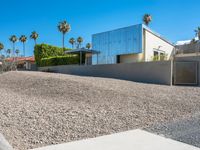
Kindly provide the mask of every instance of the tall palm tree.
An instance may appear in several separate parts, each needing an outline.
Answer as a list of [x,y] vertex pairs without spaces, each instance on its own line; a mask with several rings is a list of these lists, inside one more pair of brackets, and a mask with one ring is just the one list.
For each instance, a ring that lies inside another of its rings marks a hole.
[[27,37],[24,35],[20,35],[22,36],[18,39],[23,43],[23,52],[25,58],[25,42],[27,41]]
[[18,40],[19,39],[15,36],[17,35],[12,35],[9,39],[13,44],[13,54],[14,56],[15,48],[15,44]]
[[34,40],[36,46],[37,43],[36,42],[39,36],[39,34],[35,31],[33,31],[30,36],[30,38]]
[[79,37],[77,38],[78,48],[80,48],[83,41],[83,38],[81,37]]
[[72,50],[74,47],[74,45],[76,42],[74,38],[70,38],[69,42],[72,46]]
[[58,29],[63,35],[62,44],[63,42],[63,51],[65,47],[65,34],[69,32],[71,29],[71,28],[70,24],[66,23],[68,22],[64,20],[65,21],[59,22],[59,23],[57,27],[58,27]]
[[1,53],[4,48],[4,46],[1,42],[0,45],[0,51]]
[[149,14],[145,14],[143,17],[143,22],[146,23],[144,24],[148,26],[149,24],[152,20],[152,16]]
[[6,51],[7,55],[9,55],[11,58],[11,49],[7,49]]
[[196,35],[200,41],[200,27],[198,27],[195,31]]
[[16,52],[17,58],[20,52],[19,49],[16,49],[15,54]]
[[86,46],[87,49],[90,49],[92,47],[91,43],[87,43]]

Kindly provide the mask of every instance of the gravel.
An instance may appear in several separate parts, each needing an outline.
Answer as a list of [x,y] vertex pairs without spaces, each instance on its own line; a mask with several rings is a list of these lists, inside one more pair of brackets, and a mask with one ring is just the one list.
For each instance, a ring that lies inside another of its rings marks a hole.
[[31,72],[9,72],[0,75],[0,131],[14,148],[21,150],[35,148],[48,145],[61,143],[104,135],[139,128],[147,128],[159,123],[163,123],[191,117],[200,111],[200,87],[182,87],[147,84],[133,82],[113,79],[75,76],[49,73]]
[[195,146],[200,148],[200,113],[193,115],[192,117],[178,120],[165,123],[158,123],[154,125],[151,127],[146,128],[147,131],[155,133],[159,135],[165,136],[165,137],[169,138]]

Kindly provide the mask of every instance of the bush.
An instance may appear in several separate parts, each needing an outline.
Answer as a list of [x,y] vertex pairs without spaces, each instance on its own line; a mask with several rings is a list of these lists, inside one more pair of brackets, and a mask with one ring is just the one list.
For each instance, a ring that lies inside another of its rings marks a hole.
[[78,56],[55,56],[57,57],[43,58],[41,59],[40,64],[41,67],[48,66],[53,66],[62,65],[77,64],[79,63],[79,59]]
[[59,56],[64,56],[64,54],[65,56],[64,51],[69,50],[71,49],[65,48],[63,51],[63,48],[61,48],[45,44],[39,44],[35,46],[34,49],[34,54],[36,63],[39,67],[41,64],[41,60],[45,58],[47,58]]

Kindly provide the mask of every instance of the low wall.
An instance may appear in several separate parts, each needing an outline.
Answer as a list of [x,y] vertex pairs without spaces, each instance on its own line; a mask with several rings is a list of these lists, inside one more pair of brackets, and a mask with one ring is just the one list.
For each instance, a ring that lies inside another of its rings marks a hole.
[[177,62],[198,62],[198,84],[200,87],[200,56],[187,56],[185,57],[175,57],[174,61],[175,60]]
[[66,74],[76,75],[85,76],[104,77],[109,78],[113,78],[127,80],[139,82],[151,83],[160,84],[171,85],[172,83],[172,62],[170,61],[163,61],[161,62],[141,62],[137,63],[117,64],[97,65],[87,66],[69,65],[63,66],[43,67],[38,68],[40,72],[41,71],[47,71]]

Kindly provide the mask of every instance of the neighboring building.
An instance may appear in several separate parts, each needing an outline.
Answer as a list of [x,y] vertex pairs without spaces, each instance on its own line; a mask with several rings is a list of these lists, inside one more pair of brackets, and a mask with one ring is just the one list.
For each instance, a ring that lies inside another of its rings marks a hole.
[[32,56],[28,57],[18,57],[14,58],[12,57],[4,59],[8,62],[16,62],[17,64],[17,68],[21,69],[32,70],[31,66],[32,68],[34,66],[35,68],[35,58]]
[[200,41],[196,38],[195,37],[195,41],[188,40],[184,41],[179,41],[177,42],[175,47],[176,49],[176,56],[184,57],[185,56],[200,55]]
[[161,58],[161,56],[166,56],[166,59],[170,59],[174,46],[173,44],[163,38],[158,34],[149,29],[148,27],[142,24],[137,24],[139,25],[135,25],[110,31],[96,34],[95,33],[92,37],[92,41],[93,49],[99,51],[99,55],[92,55],[92,64],[104,64],[127,63],[134,62],[147,61],[151,61],[155,57]]

